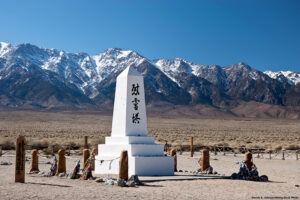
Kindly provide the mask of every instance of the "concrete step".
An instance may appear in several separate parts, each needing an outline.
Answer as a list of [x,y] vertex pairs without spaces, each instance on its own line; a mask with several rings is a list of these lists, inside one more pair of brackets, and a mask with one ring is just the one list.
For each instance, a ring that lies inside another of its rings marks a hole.
[[125,144],[127,145],[121,144],[122,145],[116,144],[99,144],[98,147],[98,151],[99,155],[106,156],[110,156],[114,157],[116,156],[120,156],[120,152],[127,149],[129,157],[130,156],[164,156],[164,145],[162,144]]
[[[133,175],[146,176],[170,176],[174,175],[174,158],[169,156],[153,156],[143,157],[137,156],[139,157],[128,157],[128,161],[129,167],[128,172],[129,176]],[[119,172],[119,158],[108,157],[104,156],[98,156],[96,157],[95,168],[95,173],[98,174],[118,174]],[[103,160],[109,158],[113,158],[109,160]]]

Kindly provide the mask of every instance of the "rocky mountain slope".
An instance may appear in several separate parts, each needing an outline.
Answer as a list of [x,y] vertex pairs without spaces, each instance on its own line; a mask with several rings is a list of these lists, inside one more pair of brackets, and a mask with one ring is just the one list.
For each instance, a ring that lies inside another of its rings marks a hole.
[[150,60],[140,55],[135,51],[112,48],[94,56],[83,53],[69,53],[61,50],[40,48],[30,44],[23,44],[16,46],[1,42],[0,47],[0,107],[5,108],[14,108],[31,109],[35,108],[44,109],[111,109],[113,104],[116,77],[128,66],[133,66],[144,75],[145,83],[146,100],[149,107],[158,108],[162,106],[167,107],[181,106],[194,107],[198,105],[207,105],[216,109],[228,111],[239,106],[243,102],[254,102],[282,106],[300,106],[300,73],[288,72],[261,72],[244,63],[240,63],[224,67],[216,65],[209,66],[195,64],[179,58],[171,60],[162,59]]

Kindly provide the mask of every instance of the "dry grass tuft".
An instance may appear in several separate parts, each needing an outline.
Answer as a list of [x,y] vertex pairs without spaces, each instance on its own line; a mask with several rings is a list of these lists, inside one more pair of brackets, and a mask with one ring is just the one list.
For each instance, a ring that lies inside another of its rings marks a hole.
[[5,150],[9,150],[14,149],[15,143],[13,139],[14,138],[1,138],[0,141],[0,146],[2,146],[2,149]]
[[300,146],[298,145],[292,144],[287,146],[283,149],[290,150],[300,150]]

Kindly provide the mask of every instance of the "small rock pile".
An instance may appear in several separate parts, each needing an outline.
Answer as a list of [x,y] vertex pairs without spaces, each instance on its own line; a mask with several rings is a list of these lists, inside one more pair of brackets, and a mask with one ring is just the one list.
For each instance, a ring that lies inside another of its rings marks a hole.
[[95,181],[97,182],[104,182],[105,185],[116,185],[122,187],[134,187],[138,185],[143,185],[143,184],[139,179],[137,175],[133,175],[133,177],[132,175],[128,181],[127,181],[123,179],[119,179],[115,180],[110,178],[100,178]]

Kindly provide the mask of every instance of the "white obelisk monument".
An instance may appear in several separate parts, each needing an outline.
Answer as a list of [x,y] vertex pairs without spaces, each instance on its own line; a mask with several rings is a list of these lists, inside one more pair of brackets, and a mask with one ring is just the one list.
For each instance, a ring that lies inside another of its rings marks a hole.
[[105,144],[98,144],[98,156],[96,156],[95,171],[96,174],[118,174],[119,170],[119,158],[121,151],[126,150],[128,151],[128,162],[129,168],[128,170],[129,176],[134,175],[150,176],[161,175],[174,175],[174,162],[173,157],[168,156],[164,156],[164,151],[163,144],[154,144],[154,138],[147,135],[147,124],[145,100],[143,76],[131,66],[128,66],[117,78],[115,96],[113,115],[112,130],[111,137],[105,137]]

